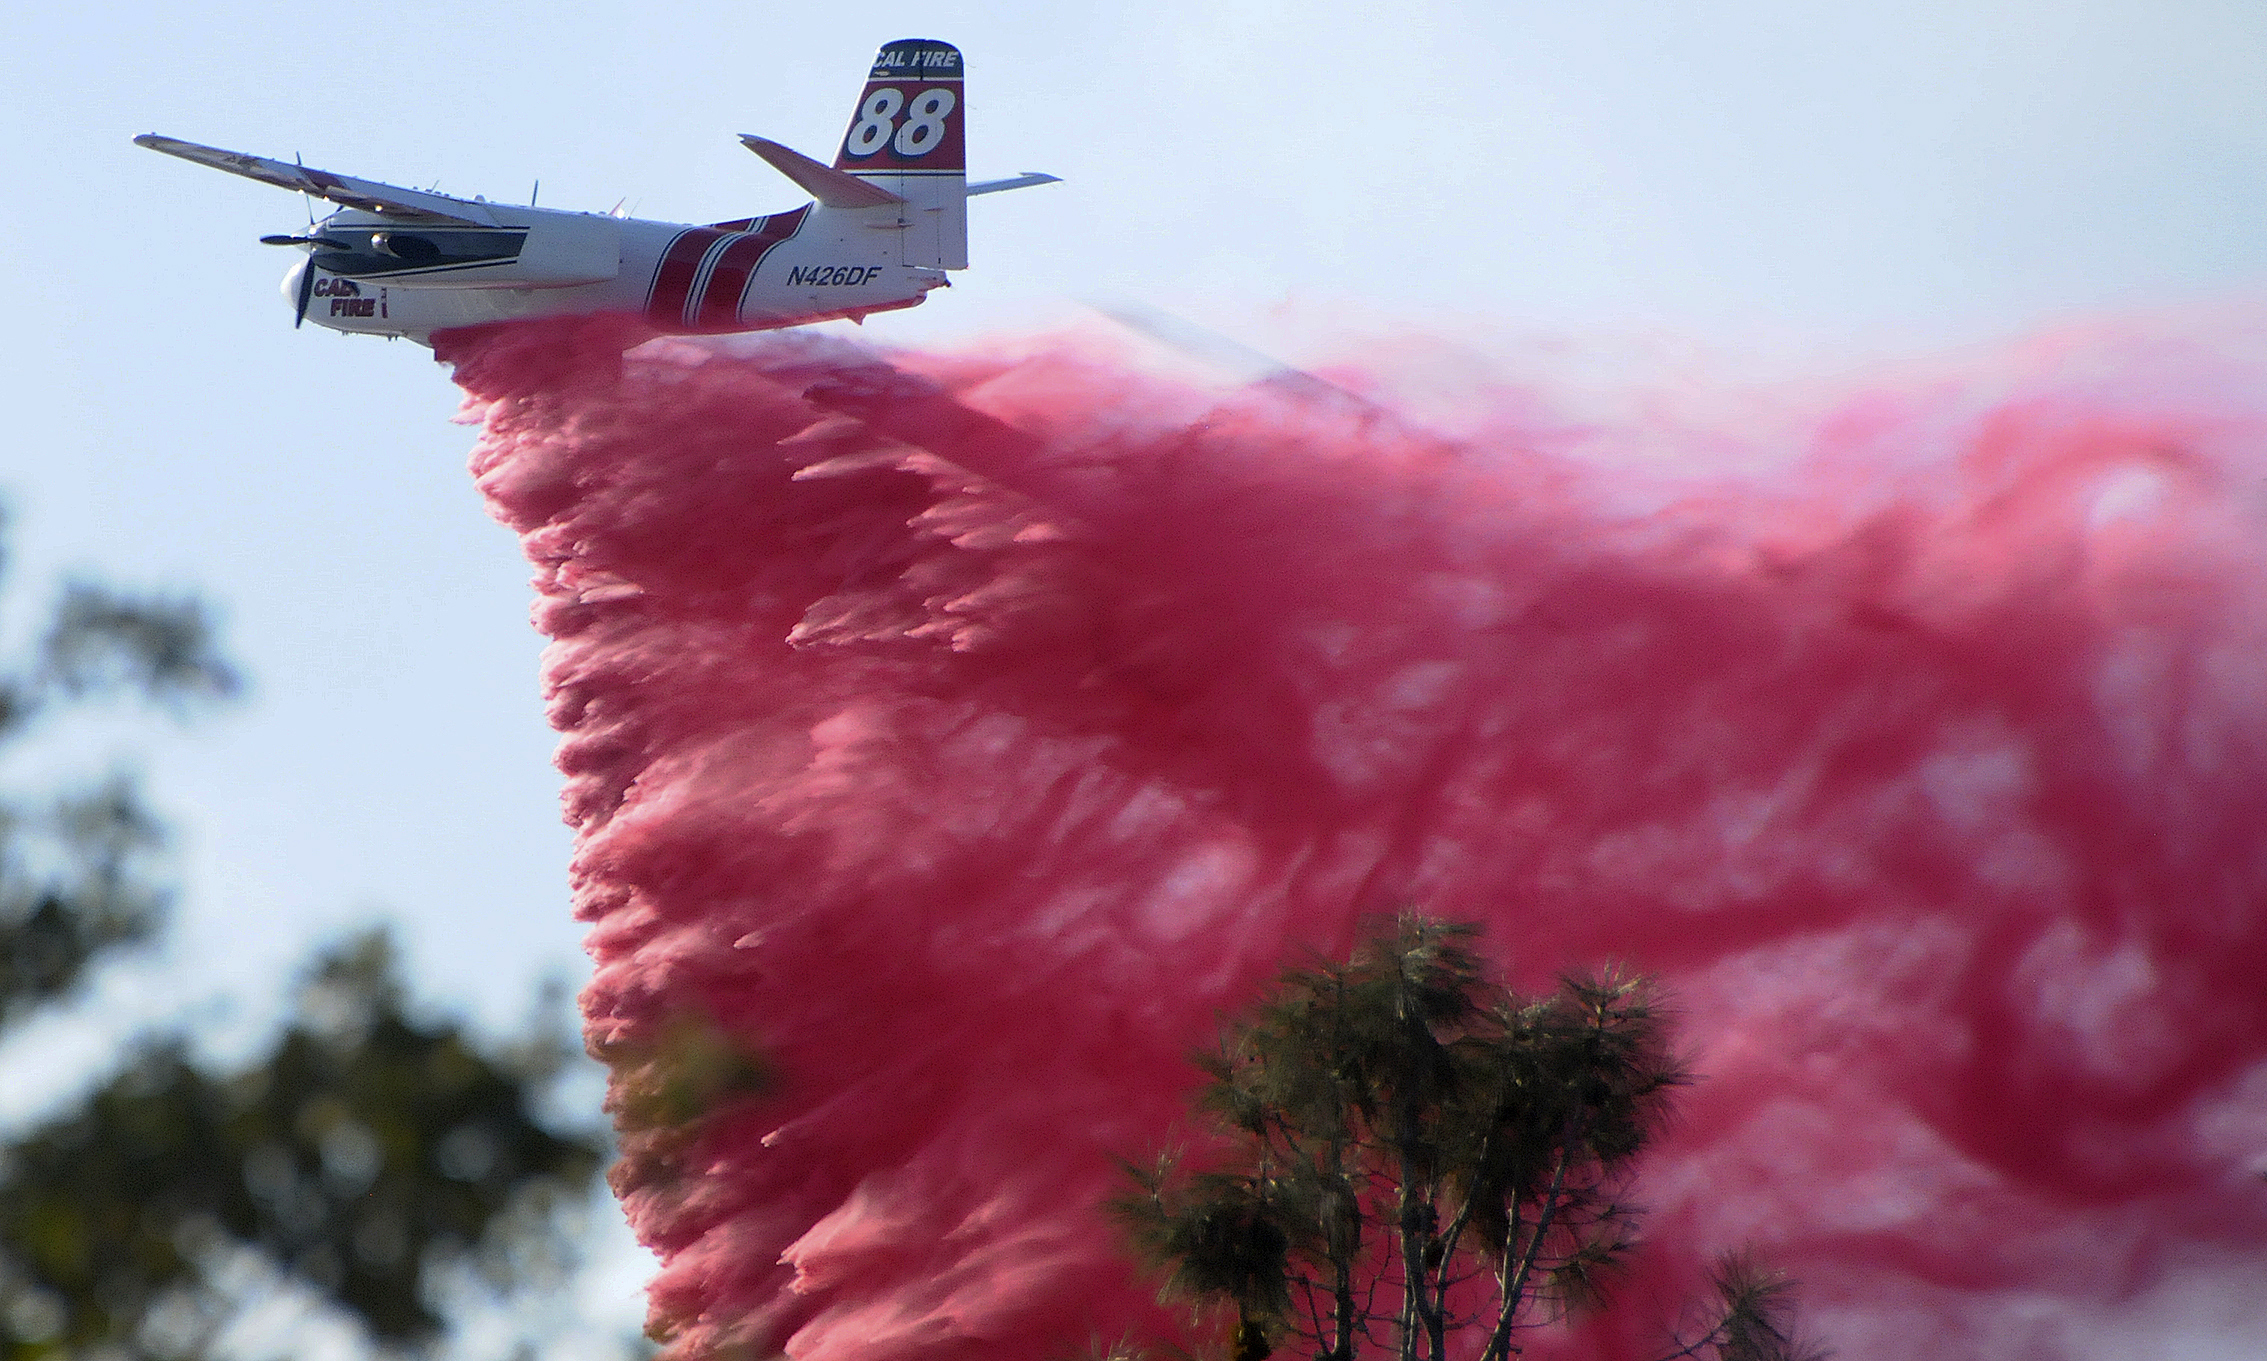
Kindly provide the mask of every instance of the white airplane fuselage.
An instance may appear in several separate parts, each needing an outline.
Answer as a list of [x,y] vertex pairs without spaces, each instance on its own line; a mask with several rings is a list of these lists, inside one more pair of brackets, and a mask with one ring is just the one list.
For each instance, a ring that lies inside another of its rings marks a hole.
[[607,313],[640,315],[658,330],[675,333],[726,333],[907,308],[947,281],[944,270],[901,262],[908,227],[896,206],[845,210],[816,204],[760,218],[701,227],[487,202],[495,226],[421,225],[350,208],[325,217],[308,234],[352,249],[313,248],[284,278],[283,295],[296,309],[307,270],[314,273],[306,320],[341,332],[425,338],[435,331],[546,316]]

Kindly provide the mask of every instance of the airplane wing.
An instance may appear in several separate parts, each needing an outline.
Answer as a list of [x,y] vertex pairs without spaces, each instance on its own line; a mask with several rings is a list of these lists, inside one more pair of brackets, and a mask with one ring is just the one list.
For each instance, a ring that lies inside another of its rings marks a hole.
[[134,137],[135,144],[284,189],[317,196],[346,207],[413,220],[442,220],[484,226],[499,225],[483,204],[334,174],[324,171],[151,134]]

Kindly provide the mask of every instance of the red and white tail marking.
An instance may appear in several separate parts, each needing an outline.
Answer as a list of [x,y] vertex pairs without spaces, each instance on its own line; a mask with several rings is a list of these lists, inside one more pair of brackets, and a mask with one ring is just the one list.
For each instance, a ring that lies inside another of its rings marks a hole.
[[885,44],[878,54],[834,165],[836,169],[862,174],[965,174],[966,162],[963,133],[964,87],[962,58],[957,48],[936,40],[905,39]]

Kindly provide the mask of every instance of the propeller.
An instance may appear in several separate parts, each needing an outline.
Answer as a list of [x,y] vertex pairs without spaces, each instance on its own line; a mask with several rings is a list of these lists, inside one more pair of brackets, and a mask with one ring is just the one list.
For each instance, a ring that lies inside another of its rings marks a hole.
[[302,262],[300,282],[295,312],[294,329],[299,329],[303,324],[311,302],[316,271],[311,258]]
[[[306,234],[302,236],[273,235],[260,238],[262,244],[277,245],[304,245],[326,249],[352,251],[354,247],[349,243],[320,235],[317,231],[312,198],[303,191],[301,195],[308,225]],[[295,312],[294,330],[302,327],[311,302],[315,271],[311,257],[303,262]],[[294,162],[304,177],[305,167],[299,153],[295,152]]]

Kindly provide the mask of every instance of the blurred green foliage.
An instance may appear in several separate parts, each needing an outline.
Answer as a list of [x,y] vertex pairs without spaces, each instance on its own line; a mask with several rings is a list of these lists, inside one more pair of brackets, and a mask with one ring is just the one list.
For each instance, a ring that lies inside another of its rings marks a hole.
[[488,1053],[458,1025],[421,1023],[406,1014],[386,937],[370,934],[323,958],[314,971],[291,1022],[269,1051],[238,1072],[210,1073],[175,1038],[150,1043],[77,1106],[11,1144],[0,1190],[0,1262],[13,1292],[1,1331],[8,1361],[79,1354],[102,1343],[150,1356],[203,1356],[238,1304],[219,1283],[236,1255],[253,1252],[268,1270],[317,1291],[357,1319],[373,1339],[396,1348],[431,1343],[443,1329],[428,1288],[435,1271],[461,1263],[500,1287],[557,1284],[571,1261],[564,1213],[584,1197],[603,1153],[595,1137],[567,1137],[542,1127],[529,1108],[559,1057],[535,1045]]
[[[90,789],[37,801],[0,795],[0,1027],[20,1020],[32,1008],[70,992],[95,957],[112,947],[148,937],[157,924],[164,901],[149,864],[163,840],[130,778],[114,775]],[[123,698],[143,700],[185,717],[235,696],[242,686],[236,670],[218,651],[205,608],[193,598],[126,596],[82,581],[67,586],[29,654],[0,663],[0,750],[12,746],[62,710]]]
[[[398,1356],[429,1349],[445,1336],[444,1283],[469,1278],[500,1291],[561,1284],[573,1259],[571,1234],[606,1150],[599,1134],[555,1132],[536,1119],[536,1105],[569,1055],[558,1039],[487,1043],[458,1024],[413,1014],[387,936],[373,932],[325,953],[309,968],[287,1025],[263,1054],[227,1070],[201,1059],[179,1034],[145,1038],[76,1102],[0,1145],[0,1361],[69,1357],[200,1358],[225,1352],[229,1324],[278,1292],[320,1301],[357,1325],[370,1350]],[[126,776],[112,776],[87,790],[42,800],[0,795],[0,1030],[68,997],[106,957],[155,933],[163,917],[162,832]],[[15,746],[71,711],[132,699],[189,717],[241,690],[202,606],[190,598],[136,597],[80,583],[66,588],[28,654],[0,666],[0,751]]]

